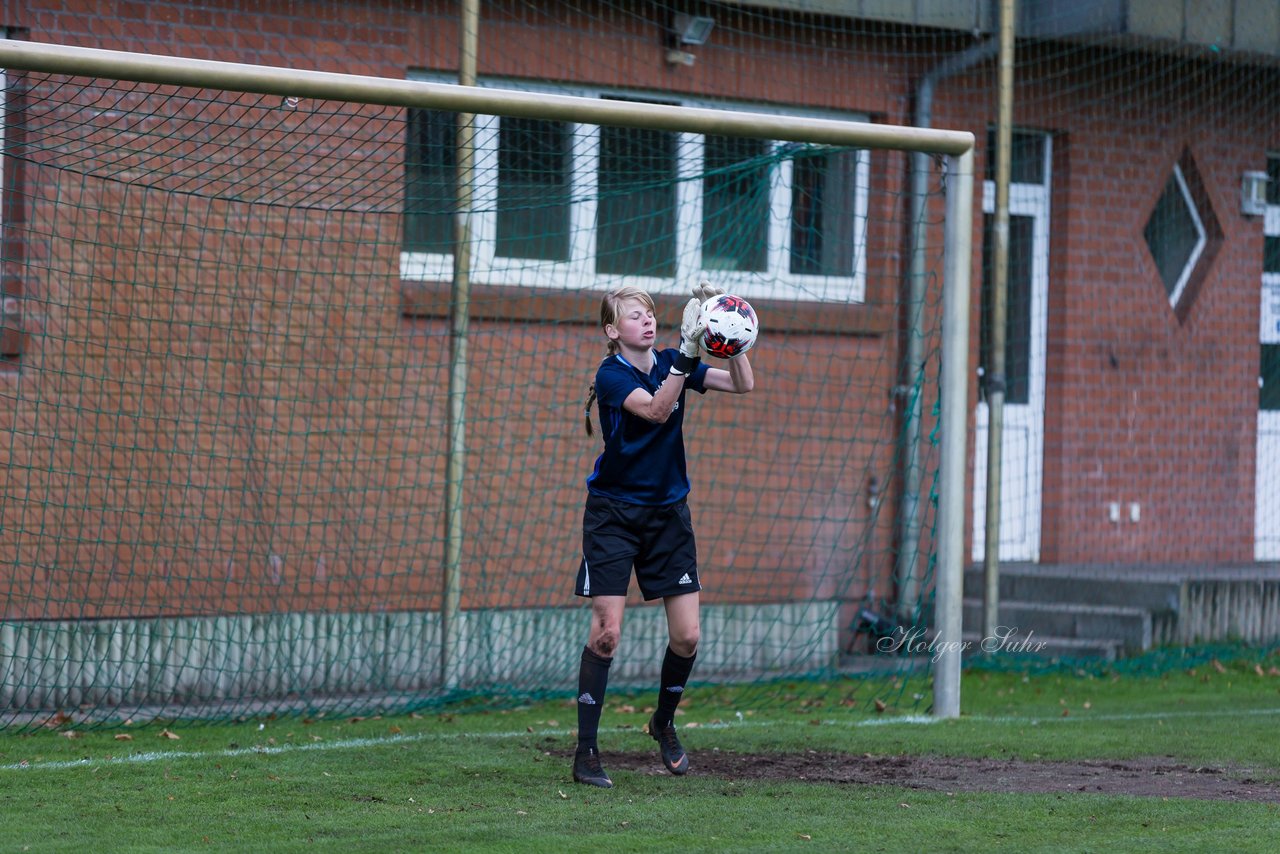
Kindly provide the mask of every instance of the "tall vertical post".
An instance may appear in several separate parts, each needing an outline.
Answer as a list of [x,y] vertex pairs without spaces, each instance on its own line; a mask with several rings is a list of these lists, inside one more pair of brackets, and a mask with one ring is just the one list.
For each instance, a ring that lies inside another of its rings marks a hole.
[[985,499],[983,637],[994,637],[998,628],[999,560],[1004,404],[1007,386],[1005,349],[1006,345],[1009,241],[1009,191],[1011,164],[1012,104],[1015,0],[1001,0],[996,145],[996,166],[990,303],[988,364],[983,379],[988,409],[988,442]]
[[[456,688],[460,682],[461,592],[461,555],[465,532],[463,480],[465,476],[466,442],[467,349],[469,329],[469,300],[472,242],[471,223],[475,160],[474,145],[475,113],[458,113],[456,134],[457,180],[453,260],[454,264],[450,303],[448,417],[448,453],[446,479],[445,547],[441,613],[441,684],[446,691]],[[463,5],[460,29],[459,85],[476,86],[479,13],[479,0],[466,0]]]
[[937,527],[938,559],[936,576],[933,711],[936,717],[951,718],[960,716],[960,682],[962,651],[962,600],[967,453],[970,291],[972,254],[973,184],[973,150],[947,157],[942,339],[941,348],[940,482]]
[[911,156],[911,240],[906,309],[908,315],[905,348],[899,383],[899,402],[904,408],[904,450],[898,520],[900,528],[897,575],[897,618],[905,626],[915,626],[920,619],[920,594],[919,547],[921,525],[920,496],[923,471],[920,446],[922,429],[921,420],[924,362],[924,314],[928,282],[925,240],[928,197],[928,177],[933,165],[930,154],[915,151]]

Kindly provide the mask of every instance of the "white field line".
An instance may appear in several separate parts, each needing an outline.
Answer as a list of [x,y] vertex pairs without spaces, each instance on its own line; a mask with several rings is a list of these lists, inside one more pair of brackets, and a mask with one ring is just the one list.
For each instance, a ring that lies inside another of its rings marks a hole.
[[[574,733],[570,728],[478,733],[428,733],[391,735],[384,738],[364,738],[254,746],[206,752],[190,751],[151,751],[117,756],[41,762],[23,762],[0,765],[0,772],[79,769],[176,761],[189,759],[228,758],[257,755],[268,756],[299,752],[324,752],[457,739],[505,739],[554,736],[566,737]],[[1270,709],[1232,709],[1156,712],[1105,715],[1087,713],[1065,716],[964,716],[958,722],[1006,725],[1030,725],[1116,721],[1169,720],[1234,717],[1280,716],[1280,708]],[[945,721],[926,715],[905,715],[853,721],[823,720],[820,725],[850,728],[929,725]],[[696,728],[718,730],[767,728],[781,725],[773,720],[698,723]]]

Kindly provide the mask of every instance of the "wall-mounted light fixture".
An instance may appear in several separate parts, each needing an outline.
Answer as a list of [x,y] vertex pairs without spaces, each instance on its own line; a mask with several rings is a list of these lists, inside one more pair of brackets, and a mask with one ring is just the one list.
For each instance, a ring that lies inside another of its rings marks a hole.
[[705,44],[715,24],[714,18],[690,15],[683,13],[677,13],[673,19],[673,30],[681,45],[701,45]]
[[711,17],[695,16],[683,13],[677,13],[673,17],[669,34],[670,38],[666,52],[666,61],[670,64],[692,66],[696,58],[694,54],[684,48],[688,46],[699,46],[705,44],[716,22]]
[[1267,192],[1269,181],[1268,173],[1264,171],[1245,171],[1242,177],[1241,204],[1241,212],[1246,215],[1265,215],[1267,206]]

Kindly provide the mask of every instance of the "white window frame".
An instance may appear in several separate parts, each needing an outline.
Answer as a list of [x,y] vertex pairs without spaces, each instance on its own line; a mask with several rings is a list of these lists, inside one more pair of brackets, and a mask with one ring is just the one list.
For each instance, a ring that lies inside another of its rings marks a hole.
[[[1280,476],[1276,465],[1280,460],[1280,411],[1264,410],[1259,406],[1257,415],[1255,459],[1255,493],[1254,516],[1255,524],[1254,561],[1280,561],[1280,536],[1277,532],[1276,520],[1280,515]],[[1261,277],[1259,346],[1280,344],[1280,277],[1280,272],[1268,272],[1264,270]],[[1263,237],[1280,237],[1280,204],[1268,203],[1265,207]],[[1268,162],[1280,159],[1280,152],[1267,152]],[[1259,375],[1258,384],[1261,389],[1262,379]]]
[[[595,274],[596,205],[599,152],[599,125],[571,124],[570,261],[562,262],[496,256],[496,181],[479,179],[474,192],[472,283],[566,289],[602,289],[626,284],[639,286],[654,294],[684,292],[689,282],[704,275],[726,288],[749,298],[861,304],[866,300],[867,215],[869,204],[870,154],[865,149],[857,152],[854,216],[854,262],[849,275],[834,276],[790,273],[792,159],[781,159],[771,168],[767,256],[765,271],[704,270],[701,263],[702,186],[695,178],[703,172],[702,134],[677,134],[676,271],[673,278]],[[783,110],[754,105],[714,103],[664,93],[531,85],[526,82],[496,79],[481,81],[478,85],[586,97],[624,97],[699,107],[866,121],[867,116],[833,111],[793,109]],[[453,268],[452,253],[400,252],[400,278],[411,281],[449,281]],[[499,117],[476,116],[476,173],[497,169]],[[443,75],[419,74],[411,78],[445,83],[451,79]],[[773,143],[770,154],[783,144]]]

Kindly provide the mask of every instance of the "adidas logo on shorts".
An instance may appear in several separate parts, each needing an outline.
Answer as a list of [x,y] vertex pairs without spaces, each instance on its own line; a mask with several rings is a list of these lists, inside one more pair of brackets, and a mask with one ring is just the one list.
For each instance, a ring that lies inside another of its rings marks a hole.
[[684,585],[693,583],[691,578],[689,574],[685,573],[678,581],[679,584]]

